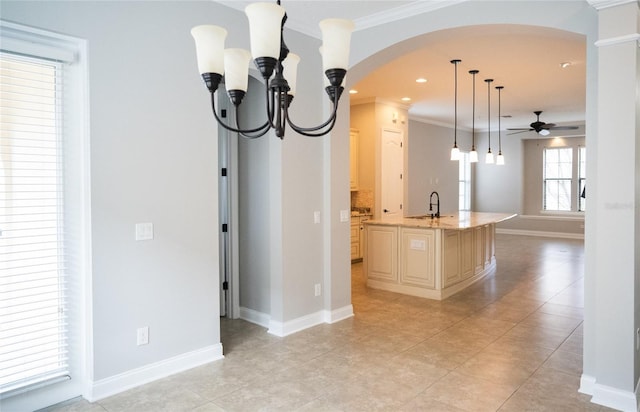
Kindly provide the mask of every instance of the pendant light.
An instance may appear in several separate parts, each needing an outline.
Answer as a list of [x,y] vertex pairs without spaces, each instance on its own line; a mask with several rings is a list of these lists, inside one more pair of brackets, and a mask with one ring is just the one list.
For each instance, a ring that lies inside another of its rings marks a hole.
[[485,158],[485,163],[490,164],[494,164],[494,158],[493,154],[491,150],[491,130],[490,126],[491,122],[490,115],[490,108],[491,104],[490,93],[490,86],[494,79],[484,79],[487,84],[488,102],[488,131],[488,151]]
[[479,73],[479,70],[470,70],[469,72],[473,77],[473,90],[472,113],[472,148],[469,154],[469,160],[472,164],[478,162],[478,154],[475,148],[475,78],[477,73]]
[[461,60],[457,59],[451,61],[451,63],[454,64],[454,144],[451,150],[450,160],[455,161],[460,160],[460,151],[457,145],[457,92],[458,86],[457,79],[458,81],[457,71],[457,67]]
[[503,86],[495,86],[498,91],[498,103],[499,101],[498,110],[498,126],[499,148],[499,152],[496,158],[496,165],[504,165],[505,163],[504,157],[501,151],[501,90],[505,87]]

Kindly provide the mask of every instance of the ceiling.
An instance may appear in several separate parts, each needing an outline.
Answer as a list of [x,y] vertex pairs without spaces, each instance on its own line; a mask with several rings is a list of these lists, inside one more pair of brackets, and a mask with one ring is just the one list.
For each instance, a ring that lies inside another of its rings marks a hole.
[[[585,122],[586,43],[584,36],[550,28],[516,25],[482,25],[445,30],[423,35],[416,49],[414,39],[405,54],[379,67],[349,87],[359,92],[351,95],[352,103],[375,98],[407,106],[410,116],[437,124],[452,125],[454,109],[454,66],[449,60],[460,59],[458,67],[458,127],[472,128],[473,82],[468,70],[477,69],[475,121],[475,129],[486,129],[488,93],[486,79],[491,77],[491,129],[497,130],[498,95],[495,86],[504,86],[501,96],[501,129],[526,127],[535,120],[534,110],[542,110],[541,121],[562,125],[579,125]],[[465,0],[402,1],[366,1],[354,0],[328,1],[282,0],[288,16],[287,27],[319,38],[317,23],[324,18],[337,16],[354,20],[358,30],[458,3]],[[233,0],[220,2],[241,11],[252,2]],[[521,133],[521,137],[537,137],[534,132]],[[420,84],[414,81],[421,76],[428,82]],[[402,102],[403,97],[412,98],[409,102]],[[560,63],[571,63],[563,69]],[[564,130],[563,136],[572,134]],[[558,131],[550,136],[561,135]]]

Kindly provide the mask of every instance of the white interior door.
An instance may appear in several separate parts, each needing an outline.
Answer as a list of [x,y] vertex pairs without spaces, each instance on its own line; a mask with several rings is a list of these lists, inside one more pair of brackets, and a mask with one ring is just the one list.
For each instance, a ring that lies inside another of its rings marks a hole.
[[383,129],[382,134],[381,167],[381,207],[382,211],[381,218],[385,219],[402,216],[403,188],[403,135],[401,130]]

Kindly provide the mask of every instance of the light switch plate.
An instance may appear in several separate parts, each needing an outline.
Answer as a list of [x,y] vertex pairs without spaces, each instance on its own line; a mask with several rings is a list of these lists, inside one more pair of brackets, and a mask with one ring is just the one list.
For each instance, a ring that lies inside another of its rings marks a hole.
[[153,223],[147,223],[140,223],[136,224],[135,229],[135,237],[136,241],[147,240],[152,240],[154,236]]
[[350,211],[348,210],[340,210],[340,222],[349,222],[350,216]]
[[320,211],[314,211],[314,224],[318,224],[320,223],[321,215]]

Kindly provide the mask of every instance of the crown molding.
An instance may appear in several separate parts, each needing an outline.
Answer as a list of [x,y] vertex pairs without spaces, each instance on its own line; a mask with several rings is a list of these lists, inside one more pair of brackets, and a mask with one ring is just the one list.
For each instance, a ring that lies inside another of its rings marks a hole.
[[443,8],[469,1],[470,0],[433,0],[431,1],[414,1],[408,4],[372,14],[368,16],[353,20],[356,26],[355,31],[362,30],[395,21],[434,11]]
[[637,0],[587,0],[588,3],[597,10],[600,10],[625,4],[632,3],[636,3],[640,5],[640,2]]

